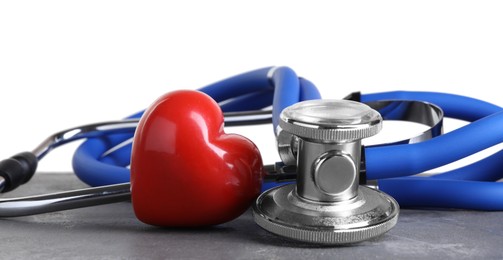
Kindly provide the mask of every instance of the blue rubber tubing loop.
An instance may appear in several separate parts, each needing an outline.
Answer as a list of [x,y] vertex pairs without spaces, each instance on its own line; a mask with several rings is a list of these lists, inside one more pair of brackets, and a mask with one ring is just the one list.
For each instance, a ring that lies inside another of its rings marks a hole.
[[453,162],[502,142],[503,138],[503,111],[487,116],[472,123],[448,133],[420,143],[401,145],[383,146],[366,149],[366,163],[367,175],[369,179],[378,179],[400,177],[417,174]]
[[[259,109],[271,105],[274,91],[271,89],[269,90],[261,91],[249,94],[246,94],[236,98],[231,99],[232,102],[229,102],[221,105],[222,110],[227,112]],[[124,167],[130,164],[131,145],[127,145],[105,157],[101,158],[101,161],[109,164],[113,164]],[[300,96],[299,100],[320,99],[320,93],[313,83],[305,79],[299,78],[300,86]],[[287,89],[298,88],[297,86],[287,86]],[[138,113],[133,116],[137,117],[142,114]],[[124,138],[120,138],[120,140],[124,140]],[[283,68],[279,68],[281,71]],[[241,107],[237,107],[238,104]]]
[[429,178],[436,179],[451,179],[456,180],[479,181],[496,181],[503,178],[503,172],[501,168],[503,160],[503,151],[499,151],[483,159],[469,165],[456,169],[440,174],[434,175]]
[[[272,102],[273,91],[264,91],[262,92],[257,92],[241,96],[232,100],[232,102],[226,103],[221,106],[222,110],[229,112],[233,111],[250,110],[254,110],[269,106]],[[99,158],[101,162],[104,163],[122,167],[128,166],[130,163],[132,145],[128,144],[103,157]],[[132,134],[128,134],[130,135],[120,136],[114,135],[113,138],[119,140],[113,143],[116,144],[120,141],[127,140],[132,137]],[[124,172],[120,174],[127,174]],[[114,147],[114,145],[108,147]],[[126,173],[129,174],[129,171]]]
[[256,92],[248,94],[232,99],[232,102],[225,103],[220,105],[222,111],[229,112],[238,111],[255,110],[263,108],[268,106],[272,103],[274,91],[272,90],[268,90],[260,92]]
[[300,96],[299,101],[313,100],[317,99],[321,99],[321,95],[318,89],[317,89],[313,83],[308,80],[303,78],[299,78],[300,88]]
[[[419,92],[397,91],[387,92],[362,95],[362,101],[370,101],[391,99],[416,100],[431,102],[441,107],[444,111],[445,116],[469,121],[473,121],[503,110],[502,108],[493,104],[472,98],[456,95],[432,92]],[[477,163],[478,167],[484,166],[485,170],[494,169],[491,171],[482,171],[478,174],[467,174],[475,166],[469,167],[465,167],[442,174],[437,175],[436,178],[465,179],[490,180],[495,178],[499,174],[494,172],[495,166],[499,157],[495,155],[484,159]],[[368,148],[367,151],[371,151],[375,148]],[[374,176],[380,179],[381,176]],[[373,171],[371,165],[371,174]]]
[[440,179],[432,180],[426,177],[407,177],[405,178],[386,179],[379,181],[379,188],[395,198],[399,203],[401,207],[431,207],[454,208],[460,208],[476,210],[503,210],[503,183],[493,182],[484,182],[457,180],[448,180]]
[[273,105],[272,114],[273,112],[273,129],[276,129],[279,121],[279,116],[282,110],[287,107],[298,102],[299,102],[300,93],[299,80],[297,76],[294,71],[288,68],[277,68],[272,75],[272,80],[276,83],[274,92]]
[[445,116],[472,122],[488,115],[501,111],[502,108],[493,104],[480,100],[459,95],[433,92],[398,91],[394,91],[390,92],[386,92],[369,94],[361,94],[361,101],[364,102],[382,100],[414,100],[430,102],[442,108]]
[[[108,155],[100,160],[109,164],[113,164],[119,166],[124,167],[130,164],[131,145],[128,145],[121,148],[119,148],[124,150],[117,150],[117,155],[112,158]],[[300,88],[300,96],[299,100],[304,101],[304,100],[319,99],[321,98],[320,94],[318,90],[313,83],[303,78],[299,78]],[[237,98],[236,98],[234,103],[241,103],[239,102],[249,103],[247,99],[249,98],[252,99],[256,98],[261,95],[265,95],[270,102],[266,102],[266,106],[267,105],[271,104],[273,95],[271,91],[264,92],[259,92]],[[280,185],[288,184],[289,182],[276,183],[274,182],[268,182],[263,184],[262,190],[266,190],[273,187]],[[230,111],[235,110],[231,108],[228,110],[224,109],[225,104],[221,106],[223,110]],[[251,107],[246,107],[247,110],[255,109],[257,108]]]
[[[264,107],[269,106],[272,99],[273,88],[268,79],[268,74],[272,67],[269,67],[245,73],[226,79],[222,80],[200,89],[203,92],[209,95],[218,102],[230,100],[221,107],[224,112],[260,109]],[[122,148],[104,157],[93,155],[102,162],[123,167],[129,165],[131,148],[130,145]],[[113,147],[118,144],[133,137],[132,134],[117,134],[107,136],[107,143],[111,144],[109,148]],[[88,166],[82,165],[78,159],[77,163],[76,171],[83,172],[85,176],[88,171],[80,171],[80,164],[85,168]],[[144,111],[142,111],[126,118],[141,118]],[[121,170],[121,174],[127,173]]]
[[[125,146],[104,157],[101,156],[111,148],[131,138],[133,134],[115,134],[100,138],[95,138],[89,139],[80,146],[79,146],[74,155],[72,164],[76,175],[83,181],[92,186],[99,186],[125,182],[129,181],[129,169],[125,168],[130,162],[131,145]],[[215,83],[201,89],[200,90],[214,98],[218,103],[226,100],[255,92],[262,92],[272,89],[268,75],[271,68],[264,68],[235,76]],[[142,111],[127,118],[137,118],[142,115]],[[226,106],[232,106],[233,102],[232,99]]]
[[[472,164],[441,174],[430,177],[404,177],[379,180],[379,188],[394,197],[402,207],[430,207],[459,208],[479,210],[503,210],[503,187],[501,183],[490,182],[502,178],[501,163],[503,159],[503,150]],[[480,120],[486,125],[493,123],[497,124],[501,115],[490,115],[501,112],[502,108],[486,102],[462,96],[430,92],[408,92],[401,91],[373,94],[362,96],[362,101],[368,101],[382,99],[409,99],[426,101],[437,104],[443,109],[446,116],[469,121],[474,121],[488,116],[492,118]],[[480,132],[471,125],[480,123],[476,122],[461,129],[473,129],[473,133],[460,134],[464,137],[458,145],[451,142],[430,151],[434,152],[441,150],[445,151],[437,155],[429,154],[430,158],[423,158],[430,161],[434,156],[437,160],[448,159],[441,156],[448,155],[452,149],[466,150],[465,145],[466,140],[485,132],[493,134],[499,132],[480,125]],[[367,149],[368,158],[377,159],[371,154],[385,151]],[[427,151],[423,150],[417,150],[416,158],[423,157]],[[490,146],[490,141],[482,144],[477,148],[475,144],[471,146],[480,150],[485,146]],[[405,160],[416,162],[416,166],[423,163],[410,158]],[[493,140],[494,144],[498,143],[498,138],[485,138]],[[370,178],[377,177],[372,175],[374,171],[370,170]],[[420,168],[411,172],[420,172]]]
[[[199,90],[207,94],[220,103],[224,112],[260,109],[269,106],[273,103],[273,121],[277,124],[280,111],[286,107],[302,100],[320,98],[320,94],[314,85],[307,80],[298,78],[291,68],[283,67],[273,68],[269,67],[241,74],[212,84]],[[76,174],[81,180],[92,186],[99,186],[125,182],[129,182],[129,169],[124,167],[130,164],[131,145],[126,145],[104,156],[103,154],[112,148],[132,138],[133,134],[115,134],[104,137],[89,139],[79,146],[73,157],[73,167]],[[143,111],[133,115],[127,118],[140,118]]]
[[220,102],[229,99],[259,91],[269,90],[273,87],[268,77],[268,73],[272,68],[268,67],[266,68],[260,69],[240,74],[236,76],[226,79],[217,82],[207,86],[198,90],[207,94],[213,98],[216,102]]

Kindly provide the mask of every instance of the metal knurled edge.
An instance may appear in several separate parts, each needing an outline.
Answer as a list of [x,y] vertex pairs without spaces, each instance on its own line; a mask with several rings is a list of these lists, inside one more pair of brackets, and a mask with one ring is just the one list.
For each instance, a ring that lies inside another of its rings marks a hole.
[[399,213],[382,223],[375,225],[366,227],[343,230],[313,230],[283,225],[273,222],[266,217],[254,210],[253,213],[254,219],[257,224],[264,229],[275,234],[296,240],[305,242],[332,245],[346,244],[351,243],[361,242],[371,238],[379,236],[385,233],[396,225]]
[[375,135],[380,131],[382,127],[382,122],[372,125],[365,126],[360,128],[352,128],[346,129],[342,128],[328,129],[317,128],[313,128],[306,126],[293,123],[286,122],[282,119],[279,124],[283,131],[285,131],[297,136],[304,138],[319,140],[324,140],[341,141],[354,140],[366,138]]

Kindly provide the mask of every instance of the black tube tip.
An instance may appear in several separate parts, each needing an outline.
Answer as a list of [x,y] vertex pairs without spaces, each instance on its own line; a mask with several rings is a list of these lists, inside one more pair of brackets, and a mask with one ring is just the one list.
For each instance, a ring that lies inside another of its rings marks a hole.
[[7,192],[13,190],[19,186],[27,182],[31,179],[35,172],[37,167],[38,162],[37,158],[33,153],[29,152],[24,152],[16,155],[8,159],[0,161],[0,176],[5,179],[5,184],[4,189],[0,192]]

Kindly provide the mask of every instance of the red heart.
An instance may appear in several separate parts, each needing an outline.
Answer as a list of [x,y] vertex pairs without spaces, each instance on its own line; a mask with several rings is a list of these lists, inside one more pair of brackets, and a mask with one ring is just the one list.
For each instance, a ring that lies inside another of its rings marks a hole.
[[136,217],[147,224],[162,226],[177,226],[181,227],[213,225],[229,221],[243,213],[260,192],[264,170],[260,154],[256,146],[249,140],[239,135],[225,133],[223,129],[223,117],[220,109],[213,99],[205,94],[197,91],[176,91],[160,97],[145,113],[140,121],[134,137],[131,164],[131,177],[132,201]]

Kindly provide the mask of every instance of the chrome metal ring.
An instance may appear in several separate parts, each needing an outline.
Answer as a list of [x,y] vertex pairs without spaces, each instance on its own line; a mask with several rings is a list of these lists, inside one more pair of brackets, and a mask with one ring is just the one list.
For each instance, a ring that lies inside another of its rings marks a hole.
[[[384,143],[377,144],[376,146],[380,146],[402,144],[410,144],[425,141],[440,135],[443,133],[443,120],[444,114],[442,109],[434,104],[422,101],[398,100],[379,100],[381,101],[364,102],[365,104],[379,112],[384,120],[390,120],[410,122],[422,124],[430,127],[425,131],[420,133],[410,138]],[[293,165],[296,161],[296,141],[293,135],[284,131],[278,126],[277,133],[278,151],[281,159],[285,165]]]

